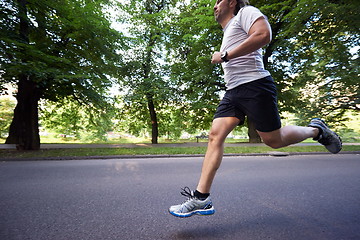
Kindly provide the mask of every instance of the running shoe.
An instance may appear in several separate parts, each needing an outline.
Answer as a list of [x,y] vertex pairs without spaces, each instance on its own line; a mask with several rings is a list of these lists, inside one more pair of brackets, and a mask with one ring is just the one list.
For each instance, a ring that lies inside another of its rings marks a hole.
[[186,217],[190,217],[193,215],[210,215],[214,214],[215,210],[213,206],[212,207],[212,202],[210,196],[205,199],[206,200],[201,200],[194,196],[194,192],[192,191],[187,187],[183,188],[181,194],[186,197],[188,198],[185,202],[179,205],[175,205],[170,207],[169,210],[170,214],[175,215],[173,216],[185,218]]
[[318,118],[313,118],[310,122],[309,127],[314,127],[320,129],[320,134],[315,138],[312,139],[316,141],[317,141],[326,147],[326,149],[330,152],[335,154],[339,152],[342,148],[342,143],[341,139],[335,132],[331,131],[324,121]]

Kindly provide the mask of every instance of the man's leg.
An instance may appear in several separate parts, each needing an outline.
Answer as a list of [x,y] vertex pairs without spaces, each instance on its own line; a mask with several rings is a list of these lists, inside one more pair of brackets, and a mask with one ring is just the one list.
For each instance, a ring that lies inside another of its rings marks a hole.
[[240,120],[235,117],[225,117],[223,118],[217,118],[213,120],[212,126],[209,135],[209,140],[206,154],[203,163],[200,179],[196,190],[202,193],[209,193],[214,178],[217,170],[220,166],[222,160],[224,148],[224,143],[225,139],[230,132],[239,124]]
[[217,170],[221,163],[223,155],[224,143],[226,136],[239,124],[240,120],[234,117],[226,117],[222,118],[217,118],[213,120],[212,126],[209,135],[209,141],[207,151],[204,159],[200,178],[196,192],[192,191],[187,187],[183,188],[182,195],[189,198],[182,204],[170,206],[169,210],[170,214],[179,217],[189,217],[193,215],[212,215],[215,211],[211,199],[209,195],[210,189]]
[[285,126],[281,128],[274,131],[268,132],[262,132],[258,131],[259,134],[265,144],[273,148],[279,148],[288,146],[292,144],[298,143],[308,138],[315,138],[319,133],[319,129],[317,128],[312,127],[290,126]]
[[318,118],[315,118],[310,121],[309,127],[290,126],[286,126],[274,131],[270,132],[262,132],[258,131],[259,135],[263,139],[264,143],[273,148],[279,148],[283,147],[300,142],[308,138],[312,138],[320,143],[325,146],[328,151],[335,154],[342,150],[342,143],[341,139],[335,132],[331,131],[324,121]]

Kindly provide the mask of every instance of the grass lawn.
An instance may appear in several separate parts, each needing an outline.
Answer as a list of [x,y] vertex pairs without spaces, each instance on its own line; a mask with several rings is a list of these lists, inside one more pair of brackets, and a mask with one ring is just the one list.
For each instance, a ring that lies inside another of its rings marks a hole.
[[[65,149],[45,149],[37,151],[28,151],[6,150],[0,150],[0,159],[29,159],[33,158],[66,157],[93,156],[105,156],[128,155],[165,155],[188,154],[205,154],[206,147],[153,147],[132,148],[87,148]],[[228,154],[233,153],[233,154],[250,153],[265,153],[274,151],[285,152],[326,152],[326,149],[322,146],[292,146],[275,150],[266,146],[246,146],[242,147],[225,147],[224,152]],[[342,151],[360,151],[360,146],[356,145],[344,145]]]

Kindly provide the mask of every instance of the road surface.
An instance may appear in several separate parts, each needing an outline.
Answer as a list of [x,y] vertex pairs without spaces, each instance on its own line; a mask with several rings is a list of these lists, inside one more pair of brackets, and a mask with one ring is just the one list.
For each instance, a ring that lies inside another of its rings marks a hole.
[[150,239],[242,239],[292,239],[314,239],[319,240],[360,239],[360,155],[353,154],[317,155],[276,157],[267,156],[225,157],[212,188],[212,196],[216,213],[212,216],[201,217],[195,216],[185,219],[174,217],[167,212],[168,206],[181,202],[186,199],[180,195],[180,188],[186,186],[195,188],[203,158],[115,159],[101,160],[37,161],[0,162],[0,239],[68,240],[75,239]]

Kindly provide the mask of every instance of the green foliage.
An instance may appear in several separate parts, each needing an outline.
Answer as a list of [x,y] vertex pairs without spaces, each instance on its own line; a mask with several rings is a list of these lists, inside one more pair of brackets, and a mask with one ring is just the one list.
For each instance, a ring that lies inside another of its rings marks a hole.
[[[146,125],[142,123],[149,120],[146,108],[146,93],[154,94],[157,104],[161,133],[169,136],[170,132],[176,132],[182,128],[189,132],[209,129],[212,117],[224,88],[221,66],[209,63],[212,53],[220,48],[222,32],[220,27],[213,17],[213,1],[197,0],[185,1],[163,2],[168,7],[159,12],[147,12],[145,1],[132,0],[127,7],[128,24],[134,23],[129,35],[133,36],[130,55],[133,61],[128,61],[125,73],[129,73],[124,78],[127,91],[122,116],[128,115],[135,116],[140,121],[132,121],[128,126],[132,133],[140,132]],[[359,99],[358,71],[359,53],[351,54],[351,50],[358,45],[359,28],[358,5],[355,1],[307,0],[268,1],[260,0],[252,0],[252,4],[260,9],[268,18],[273,30],[273,41],[264,48],[264,63],[276,81],[278,88],[279,107],[282,112],[298,113],[299,123],[304,124],[313,116],[325,117],[329,121],[345,120],[343,114],[346,109],[358,109]],[[144,78],[144,62],[146,50],[152,51],[150,78]],[[150,38],[154,41],[152,47],[146,44]]]
[[[106,131],[113,127],[109,119],[115,114],[111,108],[112,100],[108,98],[107,89],[116,81],[120,83],[122,96],[118,98],[115,129],[138,136],[143,135],[148,136],[153,122],[149,112],[149,103],[153,104],[159,126],[159,135],[174,138],[179,137],[183,130],[193,133],[209,129],[214,112],[224,89],[221,66],[210,63],[212,53],[220,49],[222,32],[213,15],[214,1],[200,0],[181,1],[157,0],[135,0],[121,1],[97,0],[93,1],[73,0],[28,0],[26,16],[20,16],[19,1],[2,0],[0,6],[0,91],[6,90],[5,83],[17,83],[20,74],[26,75],[29,80],[36,82],[42,99],[48,100],[45,108],[41,108],[41,124],[64,134],[83,136],[84,132],[101,139]],[[346,120],[345,112],[349,110],[359,111],[359,57],[360,51],[359,44],[360,6],[356,0],[339,1],[329,0],[254,0],[250,2],[268,16],[273,32],[273,41],[264,48],[264,63],[278,84],[280,110],[296,113],[300,123],[305,124],[311,116],[321,116],[334,123]],[[110,17],[104,9],[118,7],[119,22],[125,23],[123,32],[118,32],[110,27]],[[29,27],[27,36],[20,36],[19,17],[28,20]]]
[[[111,5],[111,1],[107,0],[84,1],[80,0],[19,0],[15,1],[5,0],[0,3],[1,12],[0,37],[0,56],[1,76],[0,81],[3,91],[5,83],[17,83],[22,86],[27,81],[37,90],[32,94],[24,94],[23,88],[19,87],[17,96],[18,100],[19,111],[15,112],[13,128],[9,138],[11,142],[29,146],[26,142],[38,142],[37,125],[37,113],[28,117],[24,117],[26,110],[23,106],[26,101],[31,103],[31,108],[27,107],[30,112],[35,112],[38,100],[43,99],[59,102],[63,99],[70,97],[84,106],[89,105],[93,108],[105,109],[107,105],[107,91],[112,84],[112,77],[118,76],[118,72],[121,61],[121,57],[117,51],[121,48],[126,48],[122,34],[111,28],[109,17],[103,9]],[[17,131],[22,123],[19,121],[26,121],[26,129],[22,130],[23,135]],[[29,99],[18,97],[27,95]],[[39,144],[32,144],[31,146],[39,146]]]
[[115,114],[114,108],[109,105],[102,109],[96,108],[89,105],[85,106],[71,98],[67,98],[57,103],[49,101],[44,103],[41,107],[40,124],[48,131],[55,132],[64,136],[72,136],[85,142],[106,141],[106,133],[112,130],[113,125],[112,120]]
[[39,0],[31,0],[27,5],[28,18],[30,22],[29,37],[29,44],[22,42],[17,35],[17,21],[18,5],[13,1],[3,1],[0,8],[4,9],[0,32],[0,52],[3,57],[0,61],[1,66],[4,71],[1,81],[6,82],[16,81],[19,71],[35,80],[38,84],[38,88],[42,89],[42,99],[56,100],[66,96],[73,95],[84,102],[98,102],[105,89],[111,85],[109,75],[115,76],[117,72],[117,65],[120,59],[115,51],[121,42],[121,35],[110,27],[110,23],[102,11],[107,1],[73,1],[57,0],[53,1]]
[[[345,119],[344,114],[349,109],[359,111],[360,96],[359,79],[359,41],[360,31],[358,27],[360,23],[360,7],[357,1],[307,0],[295,1],[289,0],[272,4],[268,4],[261,8],[269,17],[275,32],[275,37],[272,52],[272,61],[269,68],[275,71],[276,80],[280,82],[280,100],[285,106],[293,105],[294,109],[285,108],[298,113],[302,123],[310,118],[316,116],[324,117],[331,122],[338,122]],[[260,6],[264,4],[263,1],[256,1]],[[280,78],[283,73],[283,79]],[[289,95],[286,93],[295,93]]]
[[119,6],[126,17],[124,19],[125,23],[129,24],[129,45],[130,49],[125,56],[124,61],[126,63],[122,69],[122,73],[120,81],[124,95],[123,99],[119,100],[124,104],[121,111],[121,116],[131,116],[132,121],[127,124],[127,130],[131,133],[137,135],[141,133],[141,129],[152,130],[152,134],[154,139],[154,132],[159,131],[159,135],[165,135],[168,131],[166,128],[166,122],[175,113],[170,110],[179,103],[177,88],[178,87],[169,77],[169,67],[166,61],[166,51],[164,43],[168,37],[167,31],[169,22],[169,16],[171,8],[178,1],[147,1],[132,0],[125,3],[120,3]]
[[6,136],[9,130],[10,125],[13,115],[13,110],[15,106],[16,102],[16,101],[8,96],[0,96],[0,138],[2,138]]
[[168,60],[171,64],[171,77],[178,87],[182,104],[185,114],[183,117],[186,123],[186,129],[191,131],[209,128],[215,110],[218,103],[221,90],[224,90],[224,84],[221,76],[222,70],[220,65],[214,65],[210,62],[212,53],[216,50],[220,49],[222,33],[221,29],[214,19],[213,12],[213,3],[208,1],[200,0],[194,0],[187,4],[179,4],[178,8],[179,14],[173,17],[172,24],[169,30],[169,39],[167,46],[169,53]]

